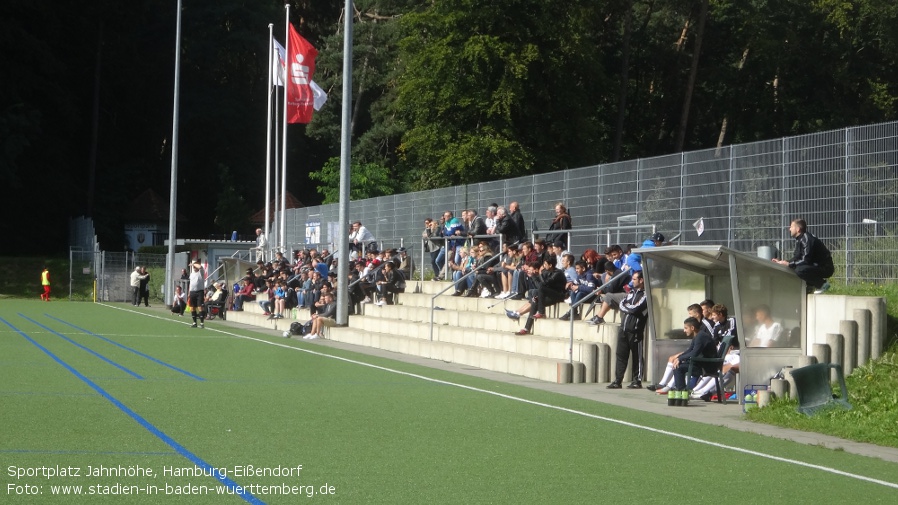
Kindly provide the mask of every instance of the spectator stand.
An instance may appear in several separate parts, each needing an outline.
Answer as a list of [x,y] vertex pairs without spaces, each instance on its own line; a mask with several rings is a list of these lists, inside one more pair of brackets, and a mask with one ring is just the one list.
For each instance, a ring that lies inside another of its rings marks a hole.
[[[431,296],[430,303],[430,321],[429,325],[430,333],[430,340],[433,341],[434,329],[433,331],[434,321],[434,311],[437,310],[435,303],[436,298],[442,295],[450,289],[457,289],[457,285],[459,285],[470,277],[477,275],[478,271],[479,270],[475,269],[461,277],[456,281],[452,282],[447,286],[435,294]],[[498,262],[501,256],[496,254],[483,264],[480,268],[487,268]]]

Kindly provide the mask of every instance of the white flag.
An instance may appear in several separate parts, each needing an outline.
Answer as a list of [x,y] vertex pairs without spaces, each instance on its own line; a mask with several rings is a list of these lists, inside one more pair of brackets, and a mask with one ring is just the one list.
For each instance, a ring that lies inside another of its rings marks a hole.
[[270,63],[270,69],[272,73],[272,83],[277,86],[284,86],[285,76],[285,70],[286,50],[277,40],[272,39],[274,46],[274,50],[272,53],[272,60]]
[[696,230],[699,237],[703,234],[705,228],[704,226],[703,217],[700,217],[698,220],[693,223],[693,226]]
[[315,111],[320,110],[325,103],[327,99],[327,95],[321,87],[313,80],[310,82],[310,86],[313,93],[313,107]]

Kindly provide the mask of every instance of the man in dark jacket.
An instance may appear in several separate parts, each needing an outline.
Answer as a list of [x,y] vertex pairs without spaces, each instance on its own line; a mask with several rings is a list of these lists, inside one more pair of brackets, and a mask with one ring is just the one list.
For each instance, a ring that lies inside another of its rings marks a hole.
[[622,317],[618,333],[616,356],[615,380],[608,385],[607,389],[620,389],[630,359],[632,356],[633,368],[633,379],[627,387],[629,389],[641,389],[644,364],[643,349],[644,332],[648,316],[648,308],[642,272],[634,272],[632,276],[633,288],[620,303],[620,309]]
[[[712,358],[717,357],[717,345],[711,333],[707,331],[706,327],[694,318],[690,317],[684,321],[684,331],[688,337],[692,337],[692,341],[689,348],[675,359],[673,363],[674,369],[673,373],[675,382],[675,389],[679,391],[686,391],[688,386],[686,376],[688,371],[691,359],[695,357]],[[693,367],[693,374],[700,375],[705,371],[700,367]],[[708,370],[710,374],[714,370]]]
[[556,260],[554,256],[549,256],[543,263],[538,274],[530,277],[534,280],[535,286],[528,294],[528,305],[516,311],[506,310],[506,316],[517,321],[523,313],[529,314],[524,328],[515,334],[526,335],[532,333],[534,319],[545,318],[545,308],[558,303],[564,300],[566,280],[564,272],[556,268]]
[[807,222],[803,219],[795,219],[791,222],[789,230],[792,237],[797,240],[792,260],[772,260],[775,262],[793,269],[798,276],[806,282],[809,287],[814,287],[817,294],[825,292],[830,286],[826,280],[834,274],[834,268],[831,253],[822,241],[807,231]]

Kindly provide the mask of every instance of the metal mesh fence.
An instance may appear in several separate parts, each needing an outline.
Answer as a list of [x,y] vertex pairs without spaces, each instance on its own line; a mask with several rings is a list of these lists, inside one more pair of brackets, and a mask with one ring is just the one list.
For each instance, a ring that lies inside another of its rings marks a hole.
[[[641,244],[651,224],[668,237],[681,233],[680,244],[720,244],[751,253],[761,246],[773,246],[790,256],[793,245],[787,229],[792,218],[802,217],[808,221],[811,232],[821,238],[835,254],[837,280],[848,281],[898,281],[898,121],[820,133],[562,171],[350,202],[349,221],[361,220],[386,248],[403,245],[419,258],[424,217],[439,218],[444,210],[476,208],[481,215],[489,204],[519,202],[528,230],[545,233],[552,221],[555,202],[564,202],[570,209],[574,225],[570,248],[576,255],[589,247],[607,246],[607,234],[600,231],[576,232],[580,229],[640,225],[639,231],[622,230],[612,235],[613,242]],[[306,222],[320,222],[320,244],[332,248],[337,240],[339,209],[335,204],[287,210],[286,242],[292,249],[306,242]],[[700,218],[705,228],[700,236],[693,226]]]

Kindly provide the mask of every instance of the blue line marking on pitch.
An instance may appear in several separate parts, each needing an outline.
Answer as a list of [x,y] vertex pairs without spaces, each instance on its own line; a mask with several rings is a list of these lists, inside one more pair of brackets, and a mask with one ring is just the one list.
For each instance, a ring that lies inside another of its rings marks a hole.
[[169,368],[185,375],[199,381],[204,381],[205,379],[172,365],[152,357],[137,350],[124,345],[102,336],[63,320],[57,318],[49,314],[43,314],[53,320],[54,320],[90,335],[101,339],[107,342],[129,351],[156,363]]
[[188,450],[110,394],[77,370],[0,316],[1,321],[17,333],[46,354],[52,359],[94,390],[135,421],[170,447],[178,454],[187,459],[233,491],[248,503],[265,505],[263,501],[248,492],[234,481],[219,472],[219,470]]
[[[143,380],[143,377],[125,367],[86,347],[40,323],[20,313],[18,315],[27,320],[56,335],[62,338],[72,344],[91,354],[113,366],[138,379]],[[19,331],[14,328],[14,330]]]

